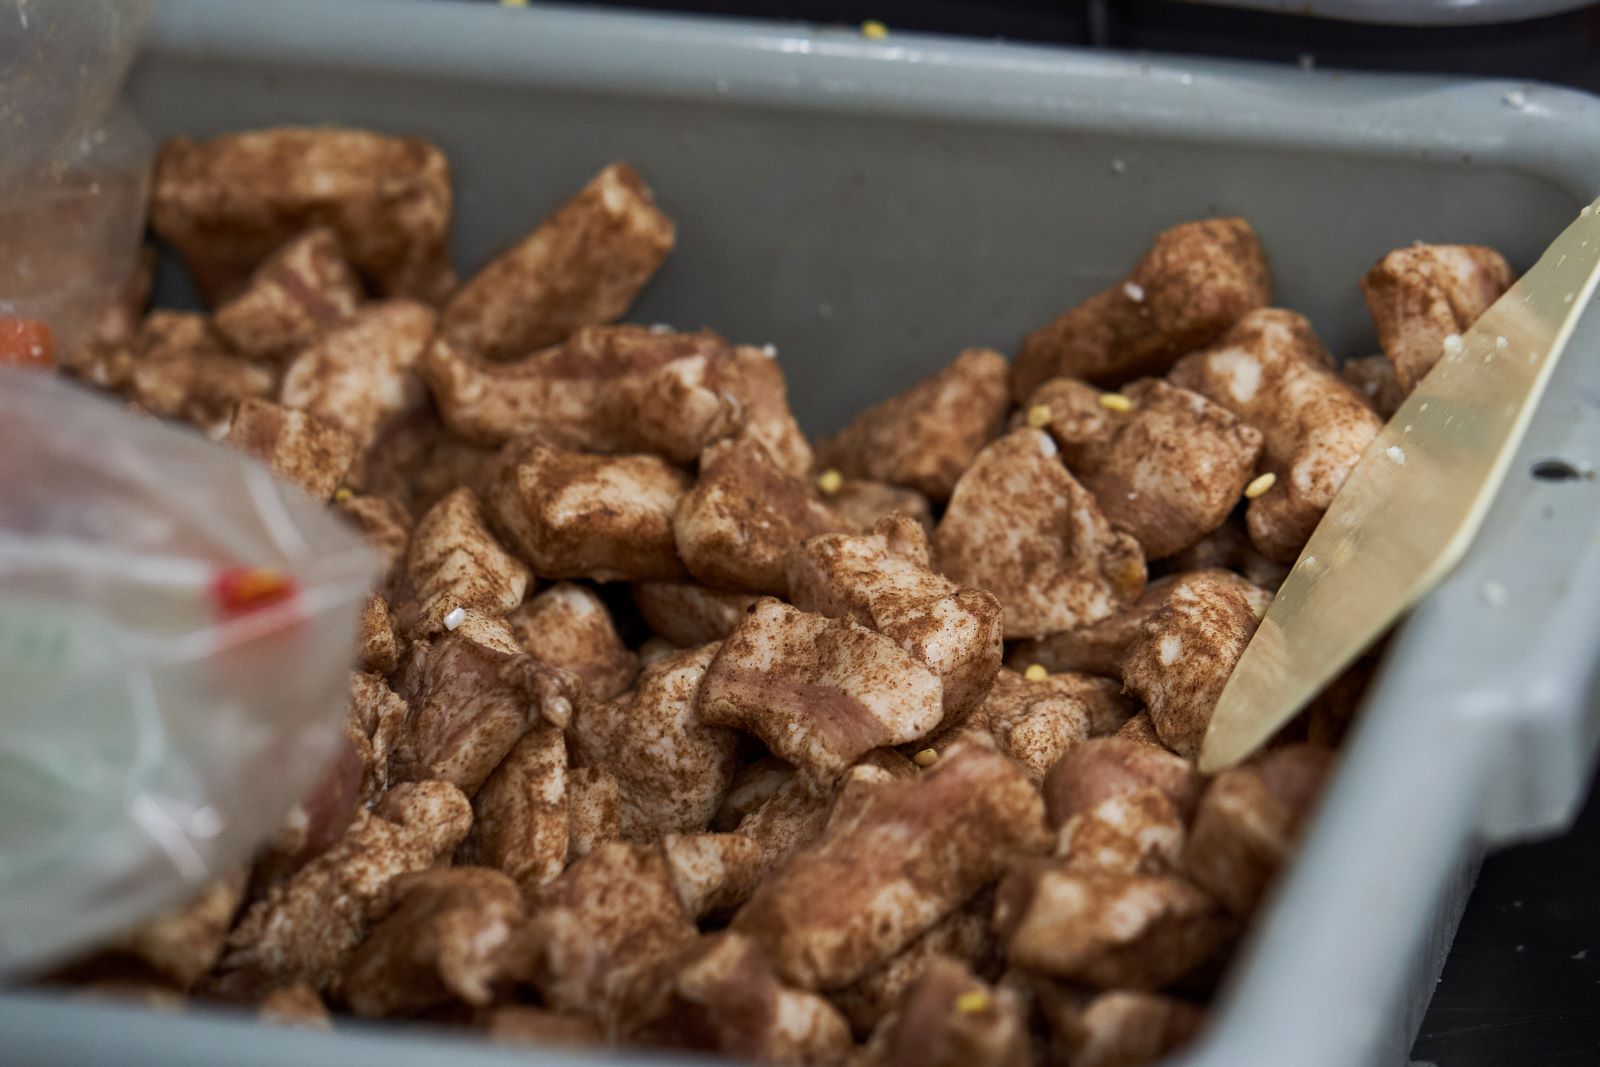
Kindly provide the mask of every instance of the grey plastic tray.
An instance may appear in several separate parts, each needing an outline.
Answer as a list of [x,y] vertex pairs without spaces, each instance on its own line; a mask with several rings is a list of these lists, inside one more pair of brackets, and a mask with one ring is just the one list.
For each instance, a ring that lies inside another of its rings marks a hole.
[[1594,0],[1308,0],[1188,0],[1196,3],[1249,8],[1283,14],[1301,15],[1356,22],[1408,25],[1472,25],[1510,22],[1553,15],[1587,6]]
[[[1309,72],[894,36],[887,40],[755,24],[390,0],[166,0],[131,95],[155,134],[203,134],[260,124],[339,121],[438,139],[456,166],[458,263],[471,269],[613,157],[637,163],[680,224],[681,247],[637,309],[641,320],[713,326],[743,341],[778,343],[802,420],[819,432],[977,342],[1010,349],[1022,333],[1117,276],[1162,225],[1215,212],[1242,212],[1256,223],[1272,257],[1279,301],[1308,313],[1336,353],[1361,356],[1374,348],[1355,280],[1385,250],[1413,239],[1491,242],[1523,267],[1600,185],[1600,102],[1571,92],[1497,83]],[[1600,319],[1591,315],[1562,368],[1474,553],[1399,634],[1303,852],[1243,952],[1208,1033],[1183,1064],[1330,1067],[1403,1062],[1485,847],[1561,827],[1582,793],[1597,731],[1590,704],[1600,639],[1600,481],[1539,482],[1526,474],[1535,460],[1559,456],[1585,472],[1600,453]],[[407,1066],[575,1061],[393,1031],[305,1035],[221,1017],[173,1017],[21,995],[0,998],[0,1058],[19,1064]],[[1490,579],[1510,592],[1502,605],[1480,596]]]

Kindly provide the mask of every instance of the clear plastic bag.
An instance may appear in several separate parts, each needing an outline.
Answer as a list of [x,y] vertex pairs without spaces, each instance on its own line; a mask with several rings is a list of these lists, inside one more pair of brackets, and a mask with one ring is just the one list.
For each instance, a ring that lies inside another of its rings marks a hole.
[[54,332],[56,351],[71,352],[86,338],[92,319],[132,268],[143,229],[150,143],[129,114],[114,107],[117,92],[136,51],[154,0],[0,0],[0,130],[4,130],[4,151],[0,153],[0,315],[42,320]]
[[190,896],[209,878],[237,868],[321,777],[338,749],[360,604],[379,570],[376,557],[353,532],[310,497],[274,479],[260,464],[193,434],[132,413],[49,374],[0,367],[0,742],[0,975],[48,962]]

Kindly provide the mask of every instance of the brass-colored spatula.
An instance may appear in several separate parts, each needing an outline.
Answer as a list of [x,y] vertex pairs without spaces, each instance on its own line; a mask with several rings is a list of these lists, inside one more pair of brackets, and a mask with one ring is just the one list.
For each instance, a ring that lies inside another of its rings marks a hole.
[[1584,209],[1538,260],[1442,357],[1380,433],[1349,476],[1278,593],[1222,693],[1202,746],[1199,769],[1209,774],[1249,756],[1405,612],[1436,585],[1464,555],[1506,473],[1511,458],[1600,275],[1600,203]]

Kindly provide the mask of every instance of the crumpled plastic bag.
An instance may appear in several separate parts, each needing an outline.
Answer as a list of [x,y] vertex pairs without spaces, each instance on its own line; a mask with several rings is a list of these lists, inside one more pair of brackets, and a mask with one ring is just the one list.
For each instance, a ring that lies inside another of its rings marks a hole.
[[379,569],[378,559],[340,519],[248,457],[121,407],[48,373],[0,367],[0,813],[0,976],[38,968],[188,898],[210,879],[238,868],[321,778],[339,747],[360,606]]
[[132,270],[143,232],[151,143],[129,113],[113,104],[150,15],[153,0],[0,0],[0,283],[0,314],[48,323],[57,352],[75,352],[87,336],[95,315]]

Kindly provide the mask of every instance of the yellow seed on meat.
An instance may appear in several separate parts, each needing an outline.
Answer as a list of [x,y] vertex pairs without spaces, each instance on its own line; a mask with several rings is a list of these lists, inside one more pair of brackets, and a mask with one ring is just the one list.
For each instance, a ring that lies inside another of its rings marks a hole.
[[938,754],[936,750],[930,747],[921,750],[915,753],[913,760],[914,764],[920,768],[927,768],[934,764],[938,758]]
[[1026,415],[1027,424],[1030,428],[1039,429],[1048,425],[1052,418],[1052,412],[1050,406],[1043,404],[1036,404],[1029,408]]
[[977,1014],[987,1011],[991,1007],[992,999],[986,991],[981,989],[973,989],[962,993],[956,998],[954,1005],[957,1012],[964,1014]]
[[1106,393],[1099,397],[1099,405],[1108,410],[1119,413],[1126,413],[1131,411],[1133,406],[1131,398],[1119,393]]
[[1042,664],[1031,664],[1026,669],[1024,673],[1024,678],[1029,681],[1040,681],[1045,680],[1048,676],[1048,671]]
[[834,495],[842,488],[843,476],[837,469],[831,468],[822,472],[817,479],[817,487],[824,495]]
[[1254,499],[1262,495],[1272,488],[1276,481],[1276,474],[1269,472],[1261,475],[1252,480],[1244,489],[1244,496],[1248,499]]

